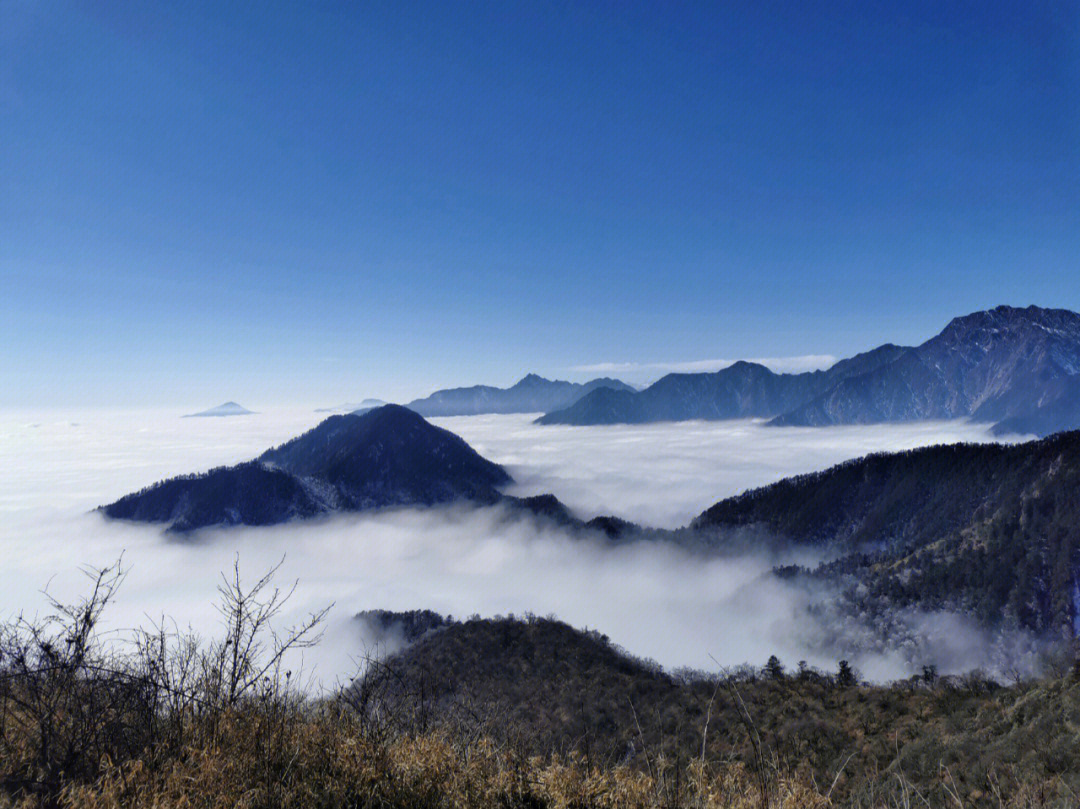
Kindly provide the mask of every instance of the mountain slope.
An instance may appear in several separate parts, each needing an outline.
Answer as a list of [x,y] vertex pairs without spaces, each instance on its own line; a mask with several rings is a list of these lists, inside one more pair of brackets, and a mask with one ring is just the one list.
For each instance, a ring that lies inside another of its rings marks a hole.
[[1038,400],[1030,407],[1022,409],[1020,413],[1008,416],[996,424],[993,429],[994,435],[1047,435],[1080,425],[1080,374],[1061,379],[1054,379],[1045,386]]
[[[575,751],[586,761],[647,770],[658,761],[735,759],[750,766],[767,742],[781,772],[812,771],[815,782],[835,785],[830,799],[781,801],[769,806],[903,806],[867,800],[859,781],[902,766],[906,779],[918,779],[927,796],[943,782],[942,759],[967,774],[1011,767],[1026,774],[1043,771],[1034,751],[1048,759],[1053,780],[1076,770],[1075,718],[1080,707],[1080,683],[1073,677],[1006,687],[978,674],[945,678],[933,671],[885,686],[870,686],[793,661],[772,660],[763,668],[747,666],[720,672],[665,671],[646,660],[634,659],[595,631],[581,631],[551,619],[475,618],[461,622],[420,611],[411,613],[368,613],[395,627],[398,639],[419,623],[411,643],[368,669],[346,696],[373,722],[388,722],[398,734],[419,726],[461,733],[488,733],[500,747],[531,755]],[[943,790],[929,806],[944,807],[958,802]],[[970,806],[998,805],[980,803],[973,789]],[[759,806],[757,800],[720,806]],[[1054,806],[1074,806],[1071,795]],[[698,805],[674,799],[671,806]],[[865,800],[844,800],[854,792]],[[835,778],[842,765],[847,776]]]
[[[678,684],[657,665],[630,657],[597,631],[580,631],[554,619],[531,618],[523,621],[509,618],[431,621],[422,613],[368,613],[357,617],[370,624],[373,616],[391,628],[394,635],[409,640],[404,648],[372,667],[354,685],[352,700],[398,722],[424,721],[437,725],[480,722],[501,737],[517,728],[528,730],[521,744],[549,749],[580,743],[591,733],[591,744],[606,757],[626,758],[629,740],[641,740],[633,720],[635,707],[652,709],[678,692]],[[411,632],[416,615],[421,619],[420,632]]]
[[629,386],[616,379],[601,378],[582,384],[558,380],[548,380],[533,374],[529,374],[511,387],[505,389],[488,386],[477,386],[436,391],[428,397],[410,402],[407,407],[426,417],[433,417],[498,413],[513,413],[546,412],[568,406],[581,397],[597,389],[634,390]]
[[819,571],[829,575],[851,575],[891,605],[963,606],[988,623],[1006,619],[1028,628],[1072,633],[1077,625],[1078,564],[1080,560],[1080,431],[1018,445],[958,445],[931,447],[902,453],[872,455],[817,473],[793,478],[719,502],[697,518],[690,527],[723,543],[729,528],[755,526],[766,529],[775,541],[816,546],[837,559]]
[[503,498],[497,488],[513,481],[502,467],[483,458],[456,435],[427,423],[421,416],[401,406],[388,405],[365,413],[331,416],[309,432],[264,453],[254,461],[205,473],[167,480],[101,508],[108,517],[169,524],[170,530],[183,531],[211,525],[265,525],[333,510],[359,510],[400,505],[431,505],[463,500],[490,504]]
[[1033,308],[1002,307],[954,319],[940,334],[877,369],[845,379],[819,397],[772,420],[775,425],[820,425],[966,417],[1000,424],[999,432],[1012,430],[1044,434],[1080,426],[1080,386],[1076,381],[1080,368],[1080,315],[1070,311]]
[[717,420],[736,418],[768,418],[791,409],[817,396],[848,375],[862,373],[894,360],[908,349],[899,346],[887,345],[836,364],[828,370],[793,374],[777,374],[760,364],[741,361],[715,373],[675,373],[667,375],[641,392],[598,390],[584,396],[567,408],[546,414],[536,421],[540,424],[563,424],[582,425],[676,421],[694,419]]
[[172,531],[185,531],[210,525],[269,525],[300,517],[311,517],[327,509],[327,504],[299,480],[285,471],[271,468],[257,462],[248,462],[232,467],[221,467],[200,475],[175,478],[153,485],[139,492],[128,495],[102,509],[111,518],[142,522],[169,523]]

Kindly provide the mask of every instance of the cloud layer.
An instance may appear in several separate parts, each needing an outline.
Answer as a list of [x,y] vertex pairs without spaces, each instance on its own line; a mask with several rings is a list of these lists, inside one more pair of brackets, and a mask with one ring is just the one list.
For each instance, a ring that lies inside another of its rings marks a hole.
[[[334,600],[326,640],[307,658],[325,683],[347,674],[363,650],[360,627],[351,617],[363,609],[430,609],[459,616],[533,612],[601,630],[632,652],[672,667],[763,662],[769,654],[831,667],[839,655],[848,655],[872,677],[898,676],[929,655],[945,670],[989,663],[992,641],[953,615],[902,615],[888,632],[895,643],[883,644],[872,628],[836,615],[812,616],[809,607],[832,603],[833,594],[798,590],[770,576],[765,558],[704,559],[663,543],[617,546],[573,536],[529,519],[513,519],[500,508],[405,509],[277,526],[206,531],[196,541],[168,539],[156,527],[108,522],[88,509],[168,475],[244,460],[318,422],[317,413],[289,411],[232,419],[181,419],[170,413],[62,415],[39,420],[6,417],[0,431],[0,538],[6,563],[0,571],[0,616],[42,607],[41,587],[63,598],[82,591],[79,564],[105,566],[123,554],[130,571],[109,626],[126,628],[166,614],[207,634],[217,625],[213,604],[219,574],[237,559],[251,578],[284,557],[281,579],[300,581],[291,609],[294,618]],[[536,427],[525,416],[440,419],[490,458],[510,465],[521,493],[552,491],[585,515],[612,513],[656,525],[677,525],[726,494],[873,450],[985,437],[983,429],[960,423],[876,428],[772,429],[751,422],[670,424],[620,428]]]
[[720,499],[793,475],[817,470],[873,452],[894,451],[940,443],[991,440],[985,426],[961,421],[862,426],[772,428],[755,421],[689,422],[585,427],[532,425],[533,415],[442,418],[431,420],[461,436],[483,455],[508,467],[518,484],[510,493],[525,495],[552,492],[585,519],[606,513],[656,527],[679,527]]

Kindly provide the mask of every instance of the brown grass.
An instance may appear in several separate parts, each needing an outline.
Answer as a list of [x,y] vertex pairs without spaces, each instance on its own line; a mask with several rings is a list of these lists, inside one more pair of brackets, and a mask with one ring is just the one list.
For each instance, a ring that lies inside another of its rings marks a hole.
[[[492,711],[516,707],[502,696],[492,701],[483,723],[439,720],[438,698],[425,681],[426,702],[405,705],[402,714],[416,720],[397,724],[371,721],[385,708],[401,709],[402,691],[380,692],[359,709],[354,688],[331,699],[307,700],[277,663],[290,646],[306,644],[317,634],[318,616],[290,631],[273,626],[284,597],[266,578],[245,589],[236,573],[222,588],[224,639],[205,644],[160,633],[141,636],[131,652],[110,655],[93,628],[122,576],[116,569],[97,572],[93,594],[80,604],[58,607],[52,619],[0,626],[0,809],[115,809],[345,807],[556,809],[800,809],[901,809],[951,807],[966,809],[1074,809],[1080,805],[1080,680],[1076,674],[1001,689],[978,682],[841,687],[821,676],[711,681],[705,714],[687,713],[688,746],[643,729],[659,711],[657,704],[630,703],[629,738],[609,716],[622,758],[596,755],[596,735],[579,734],[576,726],[587,711],[563,711],[571,744],[536,744],[535,738],[559,738],[550,716],[510,711],[513,734],[494,720]],[[655,671],[646,667],[639,674],[655,687],[638,695],[666,699],[668,712],[687,706],[703,683],[670,681],[660,689]],[[579,654],[610,656],[593,640]],[[637,671],[629,660],[612,660],[627,677]],[[562,688],[584,688],[568,668]],[[836,751],[818,755],[838,738]],[[534,621],[537,633],[554,629]],[[823,732],[826,719],[837,728]]]

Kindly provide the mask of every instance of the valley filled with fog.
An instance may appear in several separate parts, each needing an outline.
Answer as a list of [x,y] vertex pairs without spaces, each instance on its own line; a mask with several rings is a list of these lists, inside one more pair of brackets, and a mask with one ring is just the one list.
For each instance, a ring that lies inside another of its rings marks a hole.
[[[828,668],[846,654],[871,678],[901,677],[929,656],[944,671],[990,665],[994,642],[1022,643],[1023,637],[988,639],[956,615],[911,612],[897,617],[887,645],[869,628],[832,609],[833,594],[794,588],[771,575],[772,558],[704,558],[669,543],[637,542],[615,545],[496,507],[459,506],[335,516],[264,528],[209,529],[192,536],[164,535],[159,527],[107,521],[91,509],[164,478],[245,460],[316,425],[324,415],[307,410],[283,410],[231,418],[183,419],[175,412],[6,413],[0,419],[0,536],[0,612],[5,617],[44,609],[43,589],[64,600],[83,591],[82,565],[106,566],[122,556],[129,573],[108,621],[115,630],[167,617],[207,635],[215,631],[214,597],[220,575],[238,557],[242,572],[252,580],[283,558],[280,583],[300,582],[289,606],[293,619],[334,601],[323,644],[307,653],[306,668],[325,684],[348,675],[365,651],[365,638],[354,615],[365,609],[430,609],[452,615],[552,614],[576,626],[599,629],[632,653],[671,667],[759,664],[775,652],[790,665],[801,659]],[[948,442],[990,440],[986,428],[965,421],[819,428],[769,428],[751,420],[595,427],[536,426],[528,415],[433,418],[514,475],[510,495],[553,493],[584,519],[606,513],[661,529],[681,526],[716,501],[755,486],[873,452]]]

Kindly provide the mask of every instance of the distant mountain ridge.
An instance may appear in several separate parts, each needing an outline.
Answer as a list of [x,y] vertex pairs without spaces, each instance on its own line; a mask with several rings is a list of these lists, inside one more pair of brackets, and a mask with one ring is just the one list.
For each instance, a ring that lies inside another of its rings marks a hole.
[[421,416],[399,405],[386,405],[363,414],[333,415],[308,432],[243,464],[163,481],[101,508],[106,517],[167,524],[171,531],[185,531],[213,525],[268,525],[334,511],[357,511],[399,505],[433,505],[463,500],[489,504],[503,499],[497,488],[513,482],[504,468],[481,457],[458,436],[427,423]]
[[837,363],[827,370],[792,374],[778,374],[758,363],[739,361],[719,371],[710,373],[671,373],[641,391],[597,390],[581,398],[568,408],[547,414],[536,420],[540,424],[570,424],[579,425],[678,421],[694,419],[717,420],[740,418],[769,418],[793,408],[823,393],[843,379],[873,370],[893,361],[911,349],[889,344]]
[[410,402],[407,407],[426,417],[543,412],[564,408],[586,395],[598,389],[624,390],[633,391],[632,387],[616,379],[600,378],[584,383],[576,383],[560,380],[549,380],[534,374],[529,374],[509,388],[502,388],[480,385],[468,387],[439,390],[427,397]]
[[776,374],[763,366],[741,362],[713,374],[670,374],[638,393],[591,392],[570,406],[537,419],[540,424],[606,424],[695,419],[767,418],[772,426],[815,426],[967,417],[994,424],[995,432],[1043,435],[1080,427],[1080,314],[1062,309],[1002,307],[953,319],[941,333],[915,348],[887,345],[835,364],[829,370],[795,374]]

